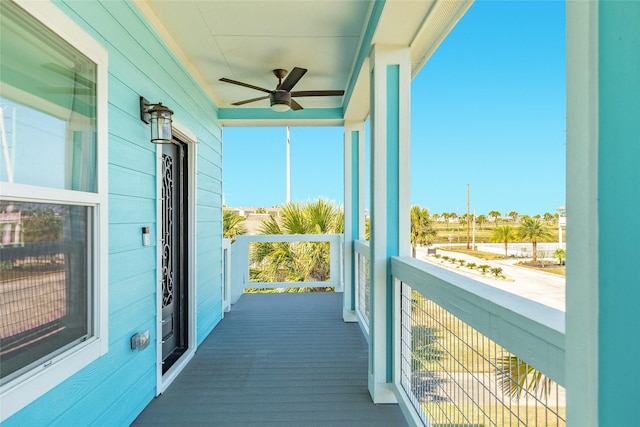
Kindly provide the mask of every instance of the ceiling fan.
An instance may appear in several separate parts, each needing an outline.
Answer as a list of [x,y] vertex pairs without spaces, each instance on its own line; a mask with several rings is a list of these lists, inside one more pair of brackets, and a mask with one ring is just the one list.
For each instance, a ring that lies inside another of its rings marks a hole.
[[269,98],[271,107],[274,111],[283,112],[291,109],[295,111],[303,109],[301,105],[291,98],[298,97],[323,96],[340,96],[344,95],[344,90],[323,90],[301,91],[291,91],[308,70],[303,68],[295,67],[287,75],[287,70],[281,69],[274,69],[273,72],[278,79],[278,83],[275,89],[271,90],[246,83],[226,78],[219,78],[220,81],[245,87],[268,93],[268,95],[232,103],[232,105],[237,106]]

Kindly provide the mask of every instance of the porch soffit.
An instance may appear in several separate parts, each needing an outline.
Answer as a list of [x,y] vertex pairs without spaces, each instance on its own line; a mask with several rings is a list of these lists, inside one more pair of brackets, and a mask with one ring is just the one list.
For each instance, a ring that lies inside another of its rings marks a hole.
[[[242,0],[172,1],[136,0],[136,4],[159,34],[218,107],[220,119],[225,126],[343,125],[344,120],[364,120],[368,117],[369,91],[367,57],[372,43],[411,47],[412,75],[416,75],[437,46],[469,7],[470,1],[430,0]],[[340,89],[346,91],[345,97],[305,97],[296,99],[305,109],[297,112],[275,113],[270,109],[268,99],[240,106],[231,106],[233,102],[262,96],[262,92],[218,81],[222,76],[269,89],[275,88],[277,81],[271,70],[278,68],[291,69],[296,66],[309,69],[294,90],[313,90]]]

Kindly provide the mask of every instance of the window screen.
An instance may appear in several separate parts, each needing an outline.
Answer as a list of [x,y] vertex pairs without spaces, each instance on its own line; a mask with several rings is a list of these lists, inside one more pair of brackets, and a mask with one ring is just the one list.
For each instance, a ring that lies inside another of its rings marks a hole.
[[30,368],[33,364],[44,363],[71,345],[83,340],[92,333],[91,316],[92,304],[89,269],[91,231],[89,207],[38,203],[21,203],[0,201],[0,225],[2,242],[0,249],[0,370],[2,384]]

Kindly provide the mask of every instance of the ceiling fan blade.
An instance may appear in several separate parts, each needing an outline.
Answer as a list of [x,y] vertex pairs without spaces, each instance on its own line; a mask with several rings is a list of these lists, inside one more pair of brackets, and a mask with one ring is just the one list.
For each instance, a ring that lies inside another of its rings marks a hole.
[[282,83],[278,88],[278,90],[290,91],[298,82],[304,75],[308,70],[303,68],[294,67]]
[[230,105],[238,106],[253,102],[261,100],[268,99],[269,97],[269,95],[261,97],[246,100],[235,102]]
[[273,91],[268,89],[262,88],[257,86],[242,82],[226,78],[220,78],[219,81],[220,81],[237,85],[249,88],[268,93],[272,93]]
[[295,111],[302,110],[303,108],[299,103],[292,99],[291,102],[291,109]]
[[291,92],[291,97],[302,97],[323,96],[344,96],[344,90],[313,90],[311,91],[299,91]]

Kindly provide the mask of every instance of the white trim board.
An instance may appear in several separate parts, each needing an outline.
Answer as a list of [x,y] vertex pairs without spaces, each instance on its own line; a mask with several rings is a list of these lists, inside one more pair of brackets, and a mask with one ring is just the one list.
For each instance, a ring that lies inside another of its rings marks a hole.
[[[187,265],[188,273],[187,293],[188,297],[187,306],[188,317],[187,334],[188,347],[186,351],[163,376],[162,371],[162,310],[161,277],[159,273],[156,274],[156,287],[157,291],[156,306],[156,316],[157,320],[156,333],[156,395],[160,395],[166,390],[194,356],[196,351],[197,343],[197,310],[196,263],[197,203],[197,138],[194,132],[178,121],[173,119],[172,131],[175,136],[187,145],[187,198],[188,202],[187,211],[188,232],[189,238],[187,250]],[[157,272],[162,271],[161,236],[161,230],[156,226],[156,246],[157,250],[156,267]],[[161,178],[162,156],[162,146],[156,146],[156,176]],[[156,224],[160,224],[162,216],[162,207],[159,199],[156,204]],[[162,184],[161,179],[156,179],[156,195],[162,195]]]

